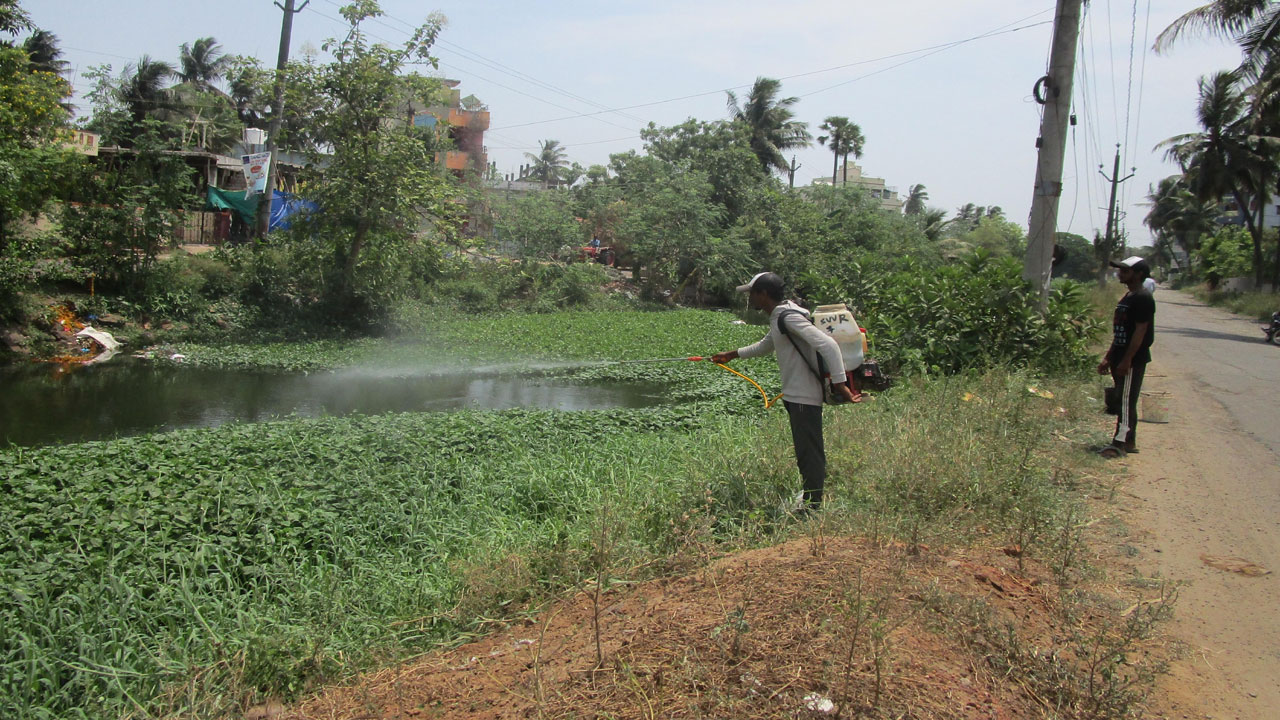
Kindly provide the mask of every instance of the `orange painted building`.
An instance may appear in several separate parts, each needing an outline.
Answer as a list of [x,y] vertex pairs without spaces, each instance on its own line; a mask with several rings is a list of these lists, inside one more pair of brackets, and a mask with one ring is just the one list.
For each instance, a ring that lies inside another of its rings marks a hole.
[[459,80],[442,80],[449,88],[449,100],[447,105],[431,107],[415,114],[413,123],[420,126],[433,126],[437,121],[448,126],[447,136],[452,140],[454,149],[436,155],[436,161],[459,175],[469,170],[483,172],[488,163],[483,136],[490,123],[490,114],[488,110],[467,110],[462,108],[462,100],[458,88]]

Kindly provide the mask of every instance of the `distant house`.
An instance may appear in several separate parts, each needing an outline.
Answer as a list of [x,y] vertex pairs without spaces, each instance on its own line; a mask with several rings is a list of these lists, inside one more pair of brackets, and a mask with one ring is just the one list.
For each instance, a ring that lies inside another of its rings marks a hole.
[[[1222,202],[1223,216],[1221,223],[1235,225],[1244,225],[1244,218],[1235,199],[1227,199]],[[1262,219],[1262,227],[1268,229],[1280,227],[1280,204],[1275,204],[1275,199],[1263,208]]]
[[[859,187],[867,191],[871,196],[879,201],[882,208],[901,213],[904,203],[900,198],[896,187],[887,185],[883,178],[870,177],[863,175],[862,168],[856,164],[844,164],[837,172],[837,185],[847,184]],[[830,177],[823,177],[813,180],[812,185],[832,185]]]
[[468,171],[483,173],[488,165],[484,144],[484,133],[490,126],[490,112],[473,96],[461,97],[457,86],[461,83],[457,80],[441,79],[449,89],[446,104],[427,107],[411,107],[414,126],[432,128],[441,122],[448,126],[447,137],[453,141],[453,149],[443,153],[437,153],[436,162],[459,176]]

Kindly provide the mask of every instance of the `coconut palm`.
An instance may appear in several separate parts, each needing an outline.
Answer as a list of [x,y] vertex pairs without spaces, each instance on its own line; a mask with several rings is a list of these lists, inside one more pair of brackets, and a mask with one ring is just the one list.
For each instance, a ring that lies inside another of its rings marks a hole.
[[120,98],[126,107],[134,124],[138,125],[149,115],[158,113],[168,108],[170,101],[165,84],[175,73],[174,67],[168,63],[154,59],[144,54],[137,63],[126,68],[125,77],[119,89]]
[[1255,127],[1246,95],[1238,87],[1238,72],[1222,71],[1200,80],[1197,118],[1203,131],[1178,135],[1161,142],[1157,147],[1166,147],[1166,156],[1178,162],[1188,177],[1188,187],[1199,201],[1218,200],[1228,196],[1234,199],[1247,229],[1253,239],[1255,279],[1260,285],[1263,272],[1261,212],[1267,200],[1280,144],[1280,138],[1251,134]]
[[1175,244],[1182,250],[1190,263],[1195,258],[1201,236],[1213,230],[1217,219],[1222,213],[1217,200],[1199,200],[1187,186],[1187,176],[1175,175],[1163,179],[1148,192],[1147,199],[1151,209],[1143,220],[1158,241]]
[[1270,0],[1214,0],[1179,17],[1157,36],[1154,48],[1158,53],[1169,49],[1175,41],[1187,35],[1199,32],[1231,38],[1240,44],[1244,55],[1240,69],[1245,76],[1255,77],[1280,48],[1280,4]]
[[0,33],[15,35],[22,31],[33,27],[27,13],[21,8],[16,0],[0,0]]
[[859,126],[845,117],[839,116],[830,116],[825,119],[820,127],[827,134],[817,137],[818,143],[829,147],[833,153],[833,166],[832,185],[837,183],[838,159],[843,158],[846,169],[846,183],[847,181],[847,165],[848,157],[851,153],[856,159],[861,157],[865,140]]
[[923,213],[926,209],[926,203],[929,198],[928,192],[923,184],[916,184],[910,186],[908,190],[908,196],[904,206],[904,214],[909,215],[917,215]]
[[540,150],[538,154],[524,153],[533,162],[530,176],[542,180],[545,188],[549,188],[560,183],[564,169],[569,165],[564,149],[557,140],[548,139],[540,142]]
[[918,213],[914,214],[914,218],[919,225],[926,238],[932,242],[938,242],[942,240],[945,232],[952,221],[947,219],[945,210],[938,208],[925,208]]
[[180,51],[180,68],[177,74],[180,81],[191,85],[201,91],[222,93],[213,84],[223,78],[231,59],[222,52],[220,44],[212,37],[198,38],[193,44],[182,43]]
[[58,46],[58,41],[55,35],[47,31],[37,30],[23,42],[23,49],[29,57],[28,66],[32,72],[47,72],[60,75],[67,71],[68,63],[61,59],[63,53]]
[[785,172],[789,166],[783,155],[783,151],[794,148],[809,147],[812,139],[805,123],[794,120],[793,108],[799,101],[798,97],[778,98],[781,82],[773,78],[758,77],[742,104],[734,92],[727,91],[727,106],[731,119],[745,124],[749,130],[751,147],[766,172],[774,171]]

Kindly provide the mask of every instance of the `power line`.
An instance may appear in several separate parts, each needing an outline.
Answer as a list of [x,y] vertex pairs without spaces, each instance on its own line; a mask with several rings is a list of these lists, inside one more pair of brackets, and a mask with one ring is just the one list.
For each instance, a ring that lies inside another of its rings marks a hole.
[[[1000,34],[1005,34],[1052,23],[1052,21],[1045,21],[1001,32],[991,32],[961,41],[944,45],[922,55],[836,84],[800,95],[799,97],[807,97],[855,82],[923,59],[975,40]],[[797,76],[791,76],[780,79],[789,79]]]
[[85,53],[100,55],[117,58],[133,62],[138,58],[134,58],[105,52],[67,46],[63,45],[61,49]]
[[[603,140],[564,144],[559,146],[564,148],[603,144],[639,139],[642,136],[636,135],[630,136]],[[521,146],[505,147],[499,146],[487,147],[488,150],[527,150],[532,149],[537,146],[527,145],[519,145]]]
[[1129,163],[1130,141],[1130,114],[1132,106],[1133,88],[1133,75],[1134,53],[1136,42],[1136,35],[1138,0],[1133,0],[1133,11],[1131,25],[1131,33],[1129,51],[1129,58],[1125,114],[1124,135],[1125,152],[1124,159],[1126,167]]
[[[439,62],[441,66],[448,67],[458,72],[469,75],[475,78],[493,85],[546,104],[571,112],[575,112],[574,108],[561,105],[497,82],[493,80],[443,62]],[[632,128],[616,123],[604,118],[597,117],[593,119],[621,129],[631,130]]]
[[1144,93],[1146,60],[1149,53],[1148,49],[1150,22],[1150,14],[1151,0],[1148,0],[1147,5],[1144,32],[1143,51],[1141,67],[1139,77],[1137,110],[1133,132],[1133,142],[1135,145],[1139,141],[1140,133],[1142,109]]
[[[992,31],[961,40],[909,51],[895,53],[879,57],[833,67],[785,76],[777,79],[784,80],[832,71],[937,49],[948,49],[973,41],[1010,33],[1037,26],[1047,24],[1052,21],[1048,21],[997,32]],[[497,129],[509,129],[563,121],[623,110],[632,110],[723,93],[727,90],[738,90],[751,87],[750,83],[728,88],[721,88],[665,99],[619,107],[601,111],[504,126]],[[802,97],[833,88],[837,85],[803,95]],[[870,75],[859,77],[841,84],[841,85],[861,79]]]
[[[502,73],[570,98],[576,101],[601,109],[607,109],[605,105],[591,100],[543,81],[535,77],[452,42],[438,38],[434,45],[451,48],[465,59],[488,67]],[[393,20],[411,31],[417,30],[417,26],[396,16],[384,13],[383,17]],[[374,22],[394,30],[391,26],[375,17]],[[645,122],[642,118],[620,113],[638,122]],[[331,6],[342,7],[336,0],[326,0]],[[506,89],[512,89],[500,85]]]
[[1120,139],[1119,110],[1118,97],[1116,83],[1116,74],[1114,54],[1115,48],[1111,0],[1107,0],[1107,45],[1110,69],[1109,75],[1113,102],[1112,107],[1116,127],[1115,138]]

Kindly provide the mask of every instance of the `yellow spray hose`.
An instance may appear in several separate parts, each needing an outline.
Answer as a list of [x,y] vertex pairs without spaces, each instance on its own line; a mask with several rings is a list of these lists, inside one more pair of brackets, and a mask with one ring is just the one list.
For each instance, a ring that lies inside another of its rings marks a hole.
[[766,410],[773,406],[777,401],[783,397],[781,393],[771,400],[768,394],[760,384],[753,379],[742,373],[737,371],[725,364],[721,363],[714,363],[719,367],[746,380],[758,389],[764,399],[764,406]]
[[[766,410],[772,407],[777,401],[783,397],[781,393],[772,399],[761,385],[753,379],[723,363],[712,363],[719,367],[750,382],[761,394],[764,400],[764,406]],[[620,361],[615,361],[619,364],[685,361],[711,361],[711,356],[688,356],[686,357],[678,357]]]

